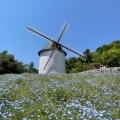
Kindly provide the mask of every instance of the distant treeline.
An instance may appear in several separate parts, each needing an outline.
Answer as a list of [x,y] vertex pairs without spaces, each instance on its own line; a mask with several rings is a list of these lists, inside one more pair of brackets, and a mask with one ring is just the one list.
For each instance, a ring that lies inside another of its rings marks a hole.
[[14,55],[9,54],[7,50],[4,50],[4,51],[0,53],[0,74],[4,74],[13,73],[18,74],[26,72],[33,73],[37,73],[38,71],[38,70],[34,68],[34,62],[30,62],[30,64],[24,64],[24,63],[17,60],[16,61]]
[[86,49],[83,54],[86,59],[86,61],[84,61],[78,57],[78,58],[73,57],[66,60],[66,72],[68,73],[72,73],[84,71],[94,69],[96,66],[96,69],[99,65],[103,65],[107,67],[119,67],[120,65],[120,40],[117,40],[107,45],[106,44],[101,46],[102,47],[98,47],[95,52],[90,52],[90,49]]
[[[117,40],[107,45],[106,44],[101,46],[102,47],[98,47],[95,52],[90,52],[90,49],[86,49],[83,54],[86,59],[86,61],[82,60],[79,56],[78,58],[72,57],[68,59],[67,58],[65,62],[66,64],[66,72],[68,73],[72,73],[84,71],[94,69],[92,68],[96,67],[100,65],[103,65],[107,67],[119,67],[120,65],[120,40]],[[24,64],[24,63],[17,60],[16,61],[14,55],[9,54],[7,50],[2,51],[4,52],[0,52],[0,74],[13,73],[17,74],[26,72],[31,73],[38,73],[38,70],[34,68],[34,62],[30,62],[30,64]]]

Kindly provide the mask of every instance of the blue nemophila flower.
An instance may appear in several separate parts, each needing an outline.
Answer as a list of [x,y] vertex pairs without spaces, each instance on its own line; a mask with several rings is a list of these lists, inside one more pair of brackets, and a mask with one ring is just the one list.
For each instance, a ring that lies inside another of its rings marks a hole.
[[0,118],[3,119],[19,119],[23,120],[40,119],[59,119],[70,119],[68,120],[81,119],[85,120],[90,119],[101,119],[99,120],[105,119],[103,120],[112,119],[118,119],[120,116],[120,75],[119,73],[115,73],[87,72],[83,72],[81,73],[66,75],[58,75],[44,76],[36,74],[26,74],[28,73],[16,75],[18,74],[16,74],[0,75]]

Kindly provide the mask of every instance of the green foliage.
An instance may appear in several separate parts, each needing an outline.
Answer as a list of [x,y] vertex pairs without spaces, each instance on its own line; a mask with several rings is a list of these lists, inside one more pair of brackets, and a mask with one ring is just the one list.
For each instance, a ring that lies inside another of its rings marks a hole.
[[117,40],[107,45],[102,45],[102,46],[97,48],[96,51],[91,53],[89,49],[86,49],[84,52],[84,56],[86,59],[86,61],[83,61],[79,58],[70,58],[67,60],[66,61],[66,72],[68,73],[72,73],[84,71],[93,69],[94,67],[102,64],[106,66],[107,67],[119,67],[120,65],[120,40]]
[[30,62],[30,63],[27,70],[29,73],[38,73],[38,72],[34,67],[34,62]]
[[85,60],[86,58],[86,63],[91,63],[92,59],[92,55],[91,54],[90,49],[86,49],[83,54],[84,54]]
[[107,52],[104,52],[101,56],[101,62],[105,64],[110,67],[119,66],[120,64],[120,49],[116,50],[117,49],[111,49]]
[[66,65],[66,71],[68,74],[71,70],[72,69],[74,68],[75,64],[78,60],[77,58],[73,57],[71,57],[71,58],[65,61]]
[[[17,74],[25,72],[32,72],[37,73],[37,71],[34,67],[34,63],[32,62],[31,61],[30,65],[23,65],[25,64],[21,62],[20,62],[16,60],[15,61],[14,55],[9,54],[8,51],[4,50],[6,51],[1,52],[0,55],[0,74],[13,73]],[[29,67],[27,68],[26,66],[27,66]]]

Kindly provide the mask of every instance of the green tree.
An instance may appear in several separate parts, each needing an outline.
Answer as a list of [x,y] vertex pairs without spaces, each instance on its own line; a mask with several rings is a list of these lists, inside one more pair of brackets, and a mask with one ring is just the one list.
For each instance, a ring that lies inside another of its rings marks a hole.
[[70,58],[67,60],[66,61],[66,69],[67,73],[71,73],[76,72],[84,71],[93,69],[95,66],[100,66],[98,65],[102,64],[108,67],[116,67],[120,66],[120,40],[115,40],[117,41],[114,41],[111,43],[107,45],[106,44],[101,46],[102,47],[98,47],[95,52],[93,52],[91,53],[89,49],[86,49],[84,52],[84,57],[86,57],[86,62],[82,60],[78,57],[79,58]]
[[84,54],[84,56],[86,59],[86,63],[88,63],[92,62],[92,56],[90,50],[91,49],[86,49],[83,54]]
[[25,66],[23,62],[19,62],[18,60],[15,60],[14,55],[9,54],[7,50],[4,50],[4,51],[0,53],[0,74],[13,73],[17,74],[25,72],[32,72],[37,73],[38,70],[34,68],[34,64],[32,61],[29,66],[28,64],[27,67],[25,63]]
[[34,68],[34,62],[30,62],[30,64],[28,66],[28,72],[33,73],[38,73],[38,70]]
[[13,66],[13,73],[14,73],[18,74],[26,72],[25,68],[24,67],[24,63],[22,62],[20,62],[16,60]]
[[73,57],[69,58],[69,59],[65,61],[66,65],[66,72],[69,73],[70,73],[71,69],[73,68],[75,64],[78,60],[77,58]]
[[116,67],[120,66],[120,49],[116,50],[118,49],[110,49],[109,51],[105,52],[101,55],[101,59],[102,63],[108,66],[109,67]]
[[15,60],[14,59],[14,55],[12,55],[8,54],[8,51],[4,50],[6,51],[1,52],[0,55],[0,71],[1,75],[3,73],[12,73],[13,72]]

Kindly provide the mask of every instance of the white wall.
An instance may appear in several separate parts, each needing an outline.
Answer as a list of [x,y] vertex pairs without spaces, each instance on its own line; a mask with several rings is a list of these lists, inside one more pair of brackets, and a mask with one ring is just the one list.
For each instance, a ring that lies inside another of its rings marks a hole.
[[48,64],[45,69],[46,70],[43,70],[46,63],[47,63],[47,59],[48,60],[50,55],[52,51],[48,50],[49,51],[45,51],[41,52],[40,56],[39,65],[39,74],[51,74],[52,73],[57,74],[55,73],[60,74],[58,73],[62,74],[60,73],[65,73],[65,54],[64,53],[60,51],[54,52],[54,54],[56,53],[56,55],[54,55],[53,54]]

